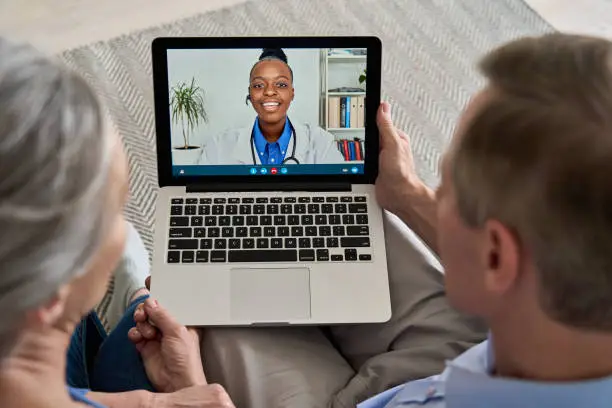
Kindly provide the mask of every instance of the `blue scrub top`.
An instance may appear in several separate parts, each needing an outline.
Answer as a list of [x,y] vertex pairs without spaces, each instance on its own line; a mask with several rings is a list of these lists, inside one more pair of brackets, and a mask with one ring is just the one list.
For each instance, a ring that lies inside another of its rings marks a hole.
[[292,134],[289,118],[286,118],[285,126],[283,132],[278,140],[272,144],[268,142],[263,135],[259,126],[259,119],[256,118],[253,128],[255,151],[262,165],[281,165],[286,156]]

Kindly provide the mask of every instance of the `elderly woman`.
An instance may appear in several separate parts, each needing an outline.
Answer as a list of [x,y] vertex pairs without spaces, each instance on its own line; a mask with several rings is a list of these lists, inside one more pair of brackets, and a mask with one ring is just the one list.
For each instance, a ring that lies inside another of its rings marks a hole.
[[[126,160],[119,139],[104,122],[99,103],[91,90],[81,78],[65,70],[28,46],[16,45],[0,38],[0,309],[4,313],[0,322],[0,407],[70,407],[74,406],[115,407],[227,406],[230,402],[223,390],[206,384],[197,347],[189,346],[194,339],[192,334],[163,313],[157,317],[166,338],[175,339],[170,348],[161,348],[153,340],[145,344],[138,338],[128,339],[128,331],[134,324],[132,316],[139,299],[127,310],[125,317],[108,337],[100,330],[99,320],[90,311],[102,298],[112,273],[123,253],[128,227],[123,212],[128,190]],[[96,389],[107,391],[104,387],[128,391],[114,394],[89,391],[93,384],[101,385]],[[136,348],[148,353],[147,377]]]

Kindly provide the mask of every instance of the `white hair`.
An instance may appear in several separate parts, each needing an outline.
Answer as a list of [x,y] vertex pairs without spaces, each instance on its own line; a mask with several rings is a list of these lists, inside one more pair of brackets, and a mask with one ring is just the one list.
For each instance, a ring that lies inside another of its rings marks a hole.
[[107,181],[109,173],[110,152],[109,139],[104,133],[103,118],[99,102],[85,81],[29,46],[12,43],[0,37],[0,309],[3,315],[0,321],[0,361],[10,352],[18,338],[25,313],[49,301],[63,284],[82,273],[98,247],[100,239],[105,230]]

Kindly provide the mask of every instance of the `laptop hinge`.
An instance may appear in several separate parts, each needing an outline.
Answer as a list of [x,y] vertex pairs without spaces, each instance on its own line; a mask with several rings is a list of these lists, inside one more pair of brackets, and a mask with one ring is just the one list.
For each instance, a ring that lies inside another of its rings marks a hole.
[[313,182],[312,183],[278,182],[271,183],[259,182],[246,183],[241,182],[239,183],[211,183],[187,185],[185,190],[189,193],[216,192],[247,192],[270,191],[268,192],[289,191],[332,192],[332,191],[345,192],[351,191],[351,183],[345,183]]

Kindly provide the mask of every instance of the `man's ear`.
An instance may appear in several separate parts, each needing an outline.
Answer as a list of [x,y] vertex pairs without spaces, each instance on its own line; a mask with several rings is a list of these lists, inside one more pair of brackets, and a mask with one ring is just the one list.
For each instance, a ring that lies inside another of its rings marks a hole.
[[68,296],[70,292],[70,285],[64,285],[59,288],[57,293],[48,301],[29,314],[28,319],[31,323],[35,323],[36,325],[51,326],[55,324],[62,316],[65,309]]
[[489,292],[497,294],[503,294],[512,288],[516,283],[519,277],[520,270],[520,244],[518,238],[512,231],[499,221],[494,220],[490,220],[485,223],[484,230],[483,260],[485,268],[485,287]]

